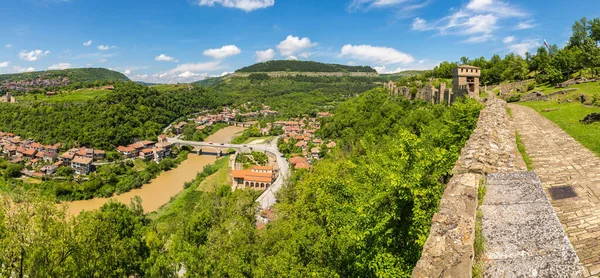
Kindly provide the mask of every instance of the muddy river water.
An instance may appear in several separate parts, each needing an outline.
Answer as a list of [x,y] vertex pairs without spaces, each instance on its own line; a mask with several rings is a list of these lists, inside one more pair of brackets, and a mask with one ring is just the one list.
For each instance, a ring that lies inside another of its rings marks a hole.
[[[145,214],[146,213],[155,211],[163,205],[169,202],[170,198],[174,196],[184,189],[184,183],[193,180],[198,172],[203,170],[204,166],[213,163],[217,158],[213,155],[200,155],[190,154],[187,160],[183,161],[176,169],[161,173],[158,177],[142,187],[111,198],[98,198],[87,200],[77,201],[66,203],[68,206],[68,212],[72,215],[76,215],[85,210],[87,211],[99,209],[103,205],[111,199],[127,204],[136,196],[141,197]],[[233,138],[245,129],[244,128],[231,126],[221,130],[210,136],[205,141],[217,143],[228,143]]]

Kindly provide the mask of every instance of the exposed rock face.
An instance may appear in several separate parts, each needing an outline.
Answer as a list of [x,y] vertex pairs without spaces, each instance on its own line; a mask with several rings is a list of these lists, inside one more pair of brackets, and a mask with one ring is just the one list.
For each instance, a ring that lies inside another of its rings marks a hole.
[[581,121],[581,122],[585,124],[591,124],[596,122],[600,122],[600,113],[592,113],[588,115]]

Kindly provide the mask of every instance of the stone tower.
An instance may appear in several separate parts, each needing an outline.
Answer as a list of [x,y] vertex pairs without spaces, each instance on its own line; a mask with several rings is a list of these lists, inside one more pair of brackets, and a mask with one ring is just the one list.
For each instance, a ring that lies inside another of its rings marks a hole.
[[472,98],[478,96],[479,96],[479,78],[481,73],[480,68],[472,66],[466,65],[460,65],[453,70],[453,92],[460,92],[465,94]]
[[6,95],[6,101],[7,103],[11,103],[12,99],[12,94],[9,90]]

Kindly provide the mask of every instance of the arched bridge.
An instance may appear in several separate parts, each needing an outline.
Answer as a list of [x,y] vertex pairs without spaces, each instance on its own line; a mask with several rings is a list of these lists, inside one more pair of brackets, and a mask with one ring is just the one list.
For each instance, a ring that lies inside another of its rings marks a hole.
[[279,138],[275,138],[272,142],[273,145],[267,144],[239,144],[219,143],[197,142],[180,140],[176,138],[167,138],[168,142],[172,143],[179,146],[189,146],[196,149],[211,148],[217,152],[217,155],[222,154],[222,151],[228,149],[233,149],[240,150],[246,148],[250,148],[254,150],[267,152],[276,157],[279,170],[279,174],[275,182],[266,190],[260,195],[256,201],[259,202],[262,209],[268,208],[274,205],[276,201],[276,194],[283,185],[284,181],[290,176],[290,170],[288,162],[284,155],[278,150],[276,143]]

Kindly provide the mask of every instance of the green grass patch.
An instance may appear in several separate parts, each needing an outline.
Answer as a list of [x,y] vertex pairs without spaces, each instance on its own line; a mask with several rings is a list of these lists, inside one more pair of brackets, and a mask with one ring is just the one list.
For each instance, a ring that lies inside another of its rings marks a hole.
[[251,137],[247,139],[242,143],[244,144],[248,144],[256,140],[263,140],[261,139],[268,140],[272,140],[273,138],[273,136],[267,136],[265,137]]
[[507,106],[506,111],[507,113],[512,120],[513,118],[512,110],[508,107]]
[[600,113],[600,107],[591,107],[585,106],[579,103],[567,103],[559,104],[555,101],[549,101],[545,102],[529,102],[519,103],[520,104],[532,108],[553,122],[583,145],[598,155],[600,155],[600,123],[585,125],[579,121],[582,120],[590,113]]
[[214,192],[219,188],[224,185],[231,185],[231,178],[230,180],[231,169],[228,164],[229,159],[224,158],[216,161],[214,165],[218,170],[216,173],[208,177],[203,181],[200,184],[196,189],[200,191],[210,192]]
[[134,165],[132,169],[135,171],[141,171],[145,170],[148,166],[148,163],[145,161],[141,159],[135,159],[134,161]]
[[533,163],[531,159],[527,153],[523,144],[520,136],[518,132],[515,132],[516,137],[516,141],[517,147],[523,158],[527,166],[527,168],[529,171],[533,170]]
[[33,101],[56,102],[83,102],[94,99],[104,97],[111,91],[109,90],[85,89],[69,92],[61,92],[56,95],[52,96],[47,96],[43,94],[29,94],[25,96],[17,96],[16,99],[18,101]]
[[480,91],[480,97],[483,98],[488,98],[489,96],[487,92],[488,91],[482,90],[484,91]]
[[484,271],[485,239],[483,235],[482,222],[483,213],[481,209],[486,192],[486,188],[485,183],[481,179],[478,189],[478,208],[476,214],[475,230],[474,247],[474,262],[472,272],[472,277],[477,278],[483,277]]

